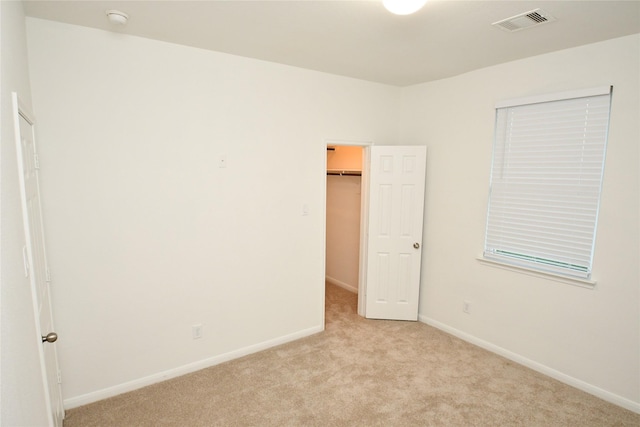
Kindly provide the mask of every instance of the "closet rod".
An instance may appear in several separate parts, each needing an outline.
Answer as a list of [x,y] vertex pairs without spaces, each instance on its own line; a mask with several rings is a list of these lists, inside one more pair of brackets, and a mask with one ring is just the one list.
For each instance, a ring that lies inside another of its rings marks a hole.
[[361,176],[361,172],[359,171],[327,171],[327,175],[340,176]]

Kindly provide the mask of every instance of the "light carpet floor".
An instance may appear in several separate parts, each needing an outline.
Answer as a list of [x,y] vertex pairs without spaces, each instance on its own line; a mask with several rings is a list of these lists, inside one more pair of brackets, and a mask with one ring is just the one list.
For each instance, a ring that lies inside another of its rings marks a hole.
[[328,284],[326,302],[326,330],[322,333],[242,358],[95,403],[67,411],[64,427],[121,426],[548,426],[640,426],[640,415],[618,407],[421,323],[368,320],[356,315],[356,295]]

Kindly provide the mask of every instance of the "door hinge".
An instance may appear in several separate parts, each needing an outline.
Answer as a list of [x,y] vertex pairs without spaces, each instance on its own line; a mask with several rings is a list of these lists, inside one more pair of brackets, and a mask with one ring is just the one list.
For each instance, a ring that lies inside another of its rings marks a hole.
[[30,276],[29,275],[30,266],[28,258],[27,247],[25,246],[23,246],[23,256],[24,270],[25,278]]
[[37,170],[41,169],[40,168],[39,157],[36,152],[35,154],[34,152],[34,168]]
[[46,271],[46,282],[51,282],[51,275],[50,270],[47,266]]
[[59,369],[57,372],[57,380],[58,384],[61,384],[62,382],[62,377],[61,372]]

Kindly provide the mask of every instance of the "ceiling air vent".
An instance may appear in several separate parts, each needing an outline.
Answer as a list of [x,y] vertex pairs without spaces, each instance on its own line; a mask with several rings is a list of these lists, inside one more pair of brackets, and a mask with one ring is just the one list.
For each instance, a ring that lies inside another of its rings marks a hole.
[[492,25],[508,32],[513,32],[528,28],[545,23],[554,21],[557,19],[540,9],[536,9],[503,20],[492,23]]

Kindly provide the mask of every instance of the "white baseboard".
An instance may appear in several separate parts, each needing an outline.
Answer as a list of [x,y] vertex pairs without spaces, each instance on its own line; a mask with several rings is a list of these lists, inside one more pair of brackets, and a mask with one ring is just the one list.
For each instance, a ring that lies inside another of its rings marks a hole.
[[325,276],[325,280],[333,284],[346,290],[357,294],[358,293],[358,289],[357,284],[355,287],[352,285],[346,283],[334,278],[329,276]]
[[497,354],[552,378],[609,402],[634,412],[640,414],[640,403],[636,402],[615,394],[546,366],[486,341],[425,316],[419,315],[419,321],[427,324],[448,333],[477,346]]
[[283,344],[324,331],[324,326],[318,326],[291,334],[246,347],[230,352],[185,365],[138,379],[104,389],[71,398],[65,399],[63,403],[65,409],[71,409],[121,394],[203,369]]

